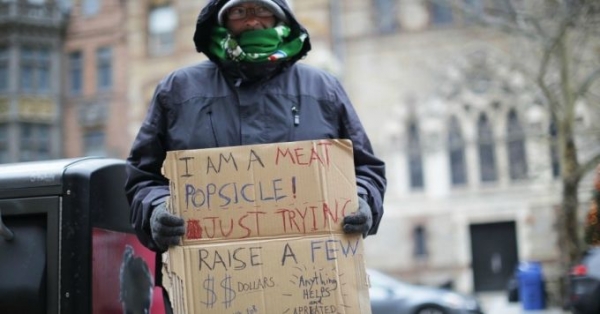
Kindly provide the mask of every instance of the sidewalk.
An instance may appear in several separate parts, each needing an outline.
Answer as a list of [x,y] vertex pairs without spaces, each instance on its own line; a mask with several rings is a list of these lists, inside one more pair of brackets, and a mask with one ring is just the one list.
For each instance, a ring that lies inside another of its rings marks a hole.
[[477,296],[481,302],[484,310],[484,314],[570,314],[570,311],[565,311],[559,308],[551,308],[543,310],[529,311],[524,310],[521,303],[509,303],[507,297],[506,293],[496,292],[492,292],[488,293],[481,293],[477,294]]

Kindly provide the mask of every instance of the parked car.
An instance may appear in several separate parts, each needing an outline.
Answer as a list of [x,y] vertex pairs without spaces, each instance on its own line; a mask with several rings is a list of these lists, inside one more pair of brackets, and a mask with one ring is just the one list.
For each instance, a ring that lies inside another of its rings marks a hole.
[[370,279],[370,294],[372,314],[483,314],[482,307],[476,297],[457,293],[449,290],[440,288],[416,285],[403,282],[381,272],[371,269],[366,269]]
[[573,267],[570,275],[571,283],[570,303],[574,313],[579,314],[586,314],[591,313],[595,314],[600,313],[600,247],[596,247],[589,250],[588,251],[579,264]]

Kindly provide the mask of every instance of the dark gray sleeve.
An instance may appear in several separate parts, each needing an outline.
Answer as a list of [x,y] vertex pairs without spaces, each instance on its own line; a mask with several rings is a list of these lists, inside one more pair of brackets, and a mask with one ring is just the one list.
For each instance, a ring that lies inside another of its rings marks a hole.
[[359,197],[367,201],[371,208],[373,216],[373,225],[369,232],[371,235],[376,233],[384,211],[383,206],[383,201],[387,183],[385,175],[385,166],[384,162],[375,156],[369,139],[358,116],[345,91],[339,82],[336,81],[334,100],[340,105],[341,115],[342,137],[350,139],[353,145],[354,155],[355,172]]
[[125,185],[126,195],[130,205],[131,211],[130,221],[140,242],[151,250],[159,251],[151,236],[149,220],[154,205],[169,195],[168,180],[162,175],[161,170],[166,154],[166,148],[164,144],[166,128],[164,108],[161,103],[162,99],[157,91],[153,98],[147,115],[135,139],[126,162],[126,181]]

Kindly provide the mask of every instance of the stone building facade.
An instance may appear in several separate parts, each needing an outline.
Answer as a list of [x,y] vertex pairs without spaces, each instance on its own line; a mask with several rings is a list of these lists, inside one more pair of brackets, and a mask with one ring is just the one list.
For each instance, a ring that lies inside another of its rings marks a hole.
[[61,157],[61,85],[59,80],[54,80],[61,74],[61,48],[63,43],[67,17],[59,1],[38,1],[12,0],[0,2],[0,163],[16,162],[56,158]]
[[[475,25],[468,17],[438,1],[394,0],[344,1],[341,28],[342,40],[336,50],[341,52],[344,83],[371,137],[377,152],[387,163],[388,186],[384,218],[378,235],[366,240],[368,266],[383,269],[409,281],[435,285],[450,283],[460,291],[503,291],[519,262],[536,261],[541,263],[551,297],[556,297],[565,277],[560,265],[560,251],[557,233],[557,209],[562,197],[557,154],[548,140],[555,135],[548,113],[540,109],[539,100],[521,75],[510,68],[516,42],[512,37]],[[593,128],[593,119],[578,110],[580,127]],[[583,181],[580,201],[589,200],[589,177]],[[493,9],[503,1],[487,1],[486,7]]]

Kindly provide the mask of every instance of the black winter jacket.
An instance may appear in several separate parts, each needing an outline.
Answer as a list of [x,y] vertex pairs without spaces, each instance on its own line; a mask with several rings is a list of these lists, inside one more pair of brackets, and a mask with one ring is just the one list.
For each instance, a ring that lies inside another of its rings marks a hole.
[[[344,90],[337,79],[323,71],[295,62],[311,48],[308,38],[301,54],[283,65],[276,74],[268,79],[248,84],[240,84],[208,50],[208,34],[215,23],[218,10],[226,1],[213,0],[203,9],[199,17],[194,38],[197,50],[207,55],[210,60],[175,71],[162,80],[157,87],[146,117],[133,144],[127,163],[126,193],[131,206],[131,221],[141,242],[151,249],[158,250],[151,237],[149,221],[153,206],[169,194],[167,179],[161,175],[161,168],[167,151],[306,140],[327,139],[349,139],[353,142],[358,194],[370,204],[373,214],[373,225],[369,234],[376,233],[383,211],[383,199],[386,186],[384,163],[374,156],[369,140]],[[298,23],[283,0],[274,0],[286,11],[294,34],[303,29]]]

